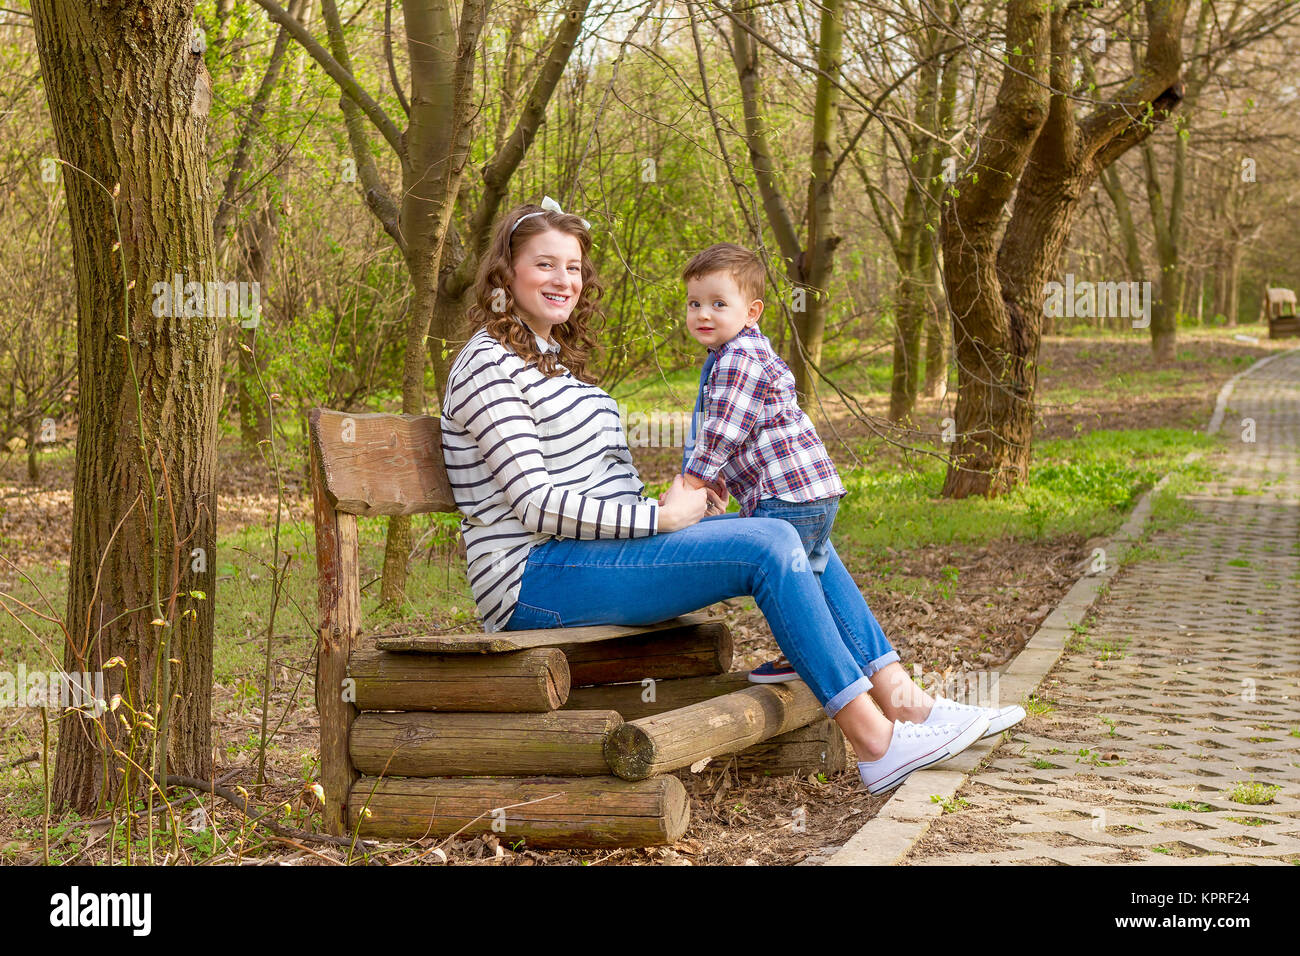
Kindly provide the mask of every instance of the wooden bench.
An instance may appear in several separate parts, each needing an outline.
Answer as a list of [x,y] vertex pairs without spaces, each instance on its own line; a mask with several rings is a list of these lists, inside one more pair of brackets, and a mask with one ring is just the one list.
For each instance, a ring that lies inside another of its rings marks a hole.
[[1300,318],[1297,314],[1297,294],[1291,289],[1269,287],[1266,284],[1261,302],[1261,316],[1267,318],[1269,326],[1269,335],[1270,339],[1300,336]]
[[358,646],[361,629],[357,517],[456,511],[442,456],[436,417],[346,413],[316,408],[309,416],[320,617],[316,696],[320,720],[321,774],[327,832],[406,840],[486,831],[536,847],[624,847],[671,843],[683,836],[689,821],[689,799],[674,771],[708,758],[734,754],[737,769],[750,772],[835,772],[845,767],[845,740],[804,684],[751,685],[743,672],[730,673],[733,640],[725,623],[697,614],[639,627],[607,626],[469,634],[377,635],[366,649]]

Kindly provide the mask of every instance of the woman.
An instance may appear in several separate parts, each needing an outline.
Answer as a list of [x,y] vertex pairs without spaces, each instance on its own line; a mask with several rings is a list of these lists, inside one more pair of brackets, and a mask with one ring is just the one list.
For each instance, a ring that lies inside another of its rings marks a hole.
[[797,530],[779,519],[730,516],[711,489],[689,490],[679,474],[660,500],[646,499],[622,431],[615,401],[595,384],[585,365],[595,341],[589,329],[601,290],[589,258],[591,238],[583,219],[526,204],[511,211],[499,224],[479,270],[471,316],[478,329],[450,367],[442,417],[443,450],[467,545],[468,577],[486,630],[654,623],[736,596],[753,595],[787,658],[853,745],[863,782],[873,794],[892,789],[917,769],[937,763],[1024,717],[1018,706],[997,711],[931,698],[912,683],[833,547],[824,572],[810,570]]

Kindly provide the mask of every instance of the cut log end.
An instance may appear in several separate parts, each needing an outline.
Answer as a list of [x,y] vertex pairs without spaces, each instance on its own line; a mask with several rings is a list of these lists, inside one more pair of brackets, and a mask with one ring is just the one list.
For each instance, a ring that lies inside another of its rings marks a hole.
[[567,662],[562,654],[548,654],[545,659],[545,669],[541,676],[544,685],[543,692],[549,702],[550,709],[554,710],[563,706],[567,701],[571,687],[570,672]]
[[653,771],[656,755],[655,742],[645,728],[632,723],[624,723],[606,737],[604,748],[605,760],[611,771],[624,780],[640,780],[650,776]]

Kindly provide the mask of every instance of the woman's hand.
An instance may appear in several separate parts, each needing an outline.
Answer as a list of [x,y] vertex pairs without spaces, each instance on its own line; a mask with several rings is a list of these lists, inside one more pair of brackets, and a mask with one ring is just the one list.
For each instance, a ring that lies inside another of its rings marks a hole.
[[678,530],[696,523],[708,513],[708,492],[705,488],[691,489],[686,486],[683,475],[675,476],[671,485],[660,499],[660,509],[658,517],[658,529],[660,533]]

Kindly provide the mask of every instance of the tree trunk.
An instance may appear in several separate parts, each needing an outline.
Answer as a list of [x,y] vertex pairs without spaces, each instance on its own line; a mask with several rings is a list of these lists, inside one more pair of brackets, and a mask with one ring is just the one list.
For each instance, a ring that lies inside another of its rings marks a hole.
[[[1185,199],[1190,131],[1185,124],[1173,141],[1172,180],[1169,202],[1166,209],[1155,148],[1149,140],[1142,145],[1150,208],[1160,269],[1157,299],[1151,305],[1151,336],[1153,356],[1158,365],[1173,362],[1176,357],[1177,322],[1183,303],[1185,269],[1180,250]],[[1201,2],[1191,62],[1197,73],[1187,84],[1184,92],[1185,114],[1192,117],[1201,86],[1207,77],[1203,62],[1213,4]]]
[[832,211],[832,142],[838,111],[838,87],[833,77],[839,72],[843,25],[840,18],[840,0],[829,0],[821,5],[820,31],[817,59],[819,70],[813,119],[813,143],[804,220],[809,224],[805,242],[801,244],[792,214],[776,178],[776,164],[767,140],[767,119],[763,111],[758,54],[756,4],[750,0],[736,0],[733,9],[732,53],[744,109],[745,138],[768,224],[773,232],[797,297],[792,312],[792,325],[798,341],[791,344],[789,363],[801,401],[813,384],[813,368],[820,365],[828,298],[826,286],[833,267],[834,251],[841,238],[833,234]]
[[917,267],[914,262],[909,264],[908,271],[899,275],[896,297],[893,366],[891,385],[889,419],[899,424],[909,418],[914,408],[918,389],[921,354],[921,338],[926,316],[926,294],[921,277],[916,274]]
[[[242,446],[249,452],[256,452],[260,442],[270,437],[269,411],[260,374],[266,369],[266,357],[257,344],[258,328],[240,328],[237,333],[242,347],[238,349],[238,397]],[[241,227],[239,238],[240,253],[244,263],[247,280],[265,288],[269,265],[275,249],[279,222],[277,206],[279,198],[268,189],[255,215]],[[281,189],[288,178],[282,173],[280,177]]]
[[[210,711],[216,526],[217,321],[210,307],[186,316],[187,293],[179,316],[155,316],[155,306],[173,303],[170,277],[181,272],[183,282],[210,282],[214,250],[207,196],[207,115],[211,84],[200,55],[191,52],[192,3],[132,0],[107,7],[37,0],[32,5],[36,40],[59,153],[74,168],[64,167],[78,302],[79,412],[64,667],[67,672],[101,671],[110,658],[121,657],[126,664],[104,672],[105,698],[118,694],[138,712],[172,699],[165,725],[157,719],[166,770],[206,780],[211,774]],[[52,802],[91,813],[127,779],[138,793],[142,776],[105,751],[104,738],[126,749],[125,707],[97,721],[74,709],[61,718]],[[149,752],[137,745],[134,760],[149,768]],[[114,206],[120,222],[122,247],[117,251]]]
[[[1080,199],[1096,176],[1172,114],[1183,94],[1177,81],[1181,58],[1181,33],[1187,0],[1147,4],[1148,39],[1141,69],[1108,101],[1080,120],[1073,113],[1071,62],[1075,54],[1069,19],[1076,8],[1014,0],[1006,6],[1006,46],[1010,51],[992,115],[980,137],[977,159],[960,179],[943,212],[943,251],[959,373],[959,392],[955,414],[957,433],[943,493],[951,497],[1000,494],[1022,482],[1028,473],[1046,283],[1055,275]],[[1001,216],[1014,190],[1016,202],[1004,231]]]
[[1032,316],[1004,297],[995,241],[1003,210],[1026,165],[1049,110],[1047,57],[1024,52],[1049,50],[1050,12],[1030,0],[1013,0],[1006,9],[1006,48],[1013,50],[1004,69],[994,113],[980,139],[990,147],[975,171],[966,173],[943,208],[942,234],[947,294],[955,320],[954,341],[959,379],[955,418],[957,432],[943,491],[944,496],[996,495],[1014,486],[1026,471],[1032,424],[1032,366],[1026,353],[1038,346]]
[[1241,246],[1233,236],[1229,248],[1223,313],[1229,326],[1237,326],[1239,319],[1239,283],[1241,252]]
[[1180,286],[1182,270],[1175,255],[1162,254],[1160,277],[1151,307],[1151,329],[1153,356],[1157,364],[1172,363],[1176,356],[1176,339],[1178,308],[1178,290]]
[[838,111],[839,90],[834,78],[839,71],[842,42],[841,0],[822,0],[817,58],[818,74],[812,129],[812,152],[808,190],[806,251],[801,269],[808,292],[805,311],[795,314],[795,328],[798,333],[798,341],[792,351],[791,369],[801,396],[808,394],[815,385],[814,370],[820,368],[829,298],[829,280],[834,266],[834,251],[840,240],[834,233],[831,171],[834,163],[833,143]]
[[927,399],[942,400],[947,394],[951,352],[950,348],[952,327],[936,259],[932,252],[926,252],[926,258],[930,260],[930,273],[927,278],[926,321],[925,378],[922,394]]
[[[464,6],[459,34],[448,3],[421,8],[409,5],[405,10],[411,69],[411,117],[405,136],[401,222],[412,295],[406,326],[402,387],[402,412],[413,415],[425,412],[425,370],[429,357],[425,341],[436,302],[440,259],[468,155],[470,142],[469,110],[477,37],[486,17],[486,6]],[[408,558],[411,545],[411,516],[396,515],[389,518],[380,599],[383,606],[394,607],[404,600]]]
[[41,432],[39,415],[34,414],[30,417],[26,435],[27,447],[27,474],[28,482],[34,485],[38,483],[40,475],[37,458],[38,454],[38,442]]

